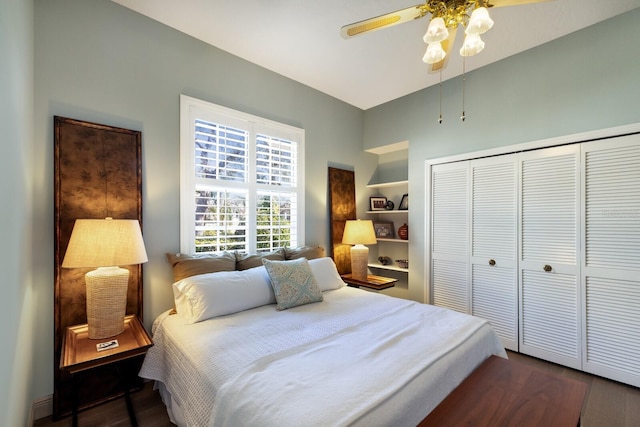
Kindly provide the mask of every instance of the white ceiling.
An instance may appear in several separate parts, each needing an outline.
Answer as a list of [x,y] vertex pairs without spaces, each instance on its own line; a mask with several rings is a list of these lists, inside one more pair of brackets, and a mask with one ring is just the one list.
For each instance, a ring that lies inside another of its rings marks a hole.
[[[426,46],[422,40],[429,18],[427,17],[346,40],[340,36],[340,28],[344,25],[418,4],[420,0],[198,0],[113,0],[113,1],[228,52],[325,93],[364,110],[438,83],[440,75],[428,73],[422,59]],[[466,59],[467,72],[549,41],[640,6],[640,0],[554,0],[547,2],[497,8],[490,10],[495,26],[483,36],[486,46],[482,53]],[[462,73],[462,61],[457,52],[463,37],[459,34],[449,64],[442,76],[443,81]]]

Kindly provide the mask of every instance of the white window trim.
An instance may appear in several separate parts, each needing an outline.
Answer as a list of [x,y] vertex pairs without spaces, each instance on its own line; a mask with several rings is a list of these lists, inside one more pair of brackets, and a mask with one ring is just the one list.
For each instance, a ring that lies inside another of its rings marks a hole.
[[[297,205],[296,225],[298,245],[303,245],[305,241],[305,133],[304,129],[287,125],[221,106],[181,94],[180,99],[180,253],[195,253],[195,222],[194,218],[195,206],[194,190],[196,185],[194,156],[195,148],[195,127],[192,122],[193,111],[207,112],[214,116],[225,116],[225,125],[234,125],[240,123],[239,127],[246,127],[246,123],[250,122],[249,131],[253,137],[259,132],[296,142],[298,154],[296,171]],[[255,200],[249,199],[251,208],[247,214],[248,231],[251,236],[256,236]],[[243,188],[249,188],[251,198],[256,189],[267,189],[268,186],[259,185],[254,183],[249,186],[243,184]],[[250,151],[250,173],[254,172],[253,168],[255,164],[255,148],[252,144]],[[256,253],[256,238],[247,241],[248,246],[247,250],[252,253]],[[237,187],[238,183],[230,182],[225,182],[224,187],[230,188]]]

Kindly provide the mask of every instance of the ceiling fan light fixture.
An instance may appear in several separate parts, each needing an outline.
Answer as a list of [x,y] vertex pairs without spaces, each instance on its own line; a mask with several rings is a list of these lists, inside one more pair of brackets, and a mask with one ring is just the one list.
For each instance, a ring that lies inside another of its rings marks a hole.
[[486,32],[491,29],[494,23],[490,17],[488,11],[485,7],[479,7],[474,10],[471,15],[469,22],[465,31],[465,34],[470,35],[477,35],[482,34]]
[[483,50],[486,44],[482,40],[478,34],[467,34],[465,37],[464,42],[460,50],[460,55],[464,57],[468,56],[472,56],[477,54]]
[[423,57],[423,61],[428,64],[433,64],[437,63],[441,61],[446,57],[446,53],[442,47],[440,42],[435,42],[433,43],[429,43],[425,54]]
[[446,39],[450,35],[445,25],[444,21],[442,17],[435,17],[429,23],[427,31],[424,36],[423,39],[425,43],[433,43],[440,42]]

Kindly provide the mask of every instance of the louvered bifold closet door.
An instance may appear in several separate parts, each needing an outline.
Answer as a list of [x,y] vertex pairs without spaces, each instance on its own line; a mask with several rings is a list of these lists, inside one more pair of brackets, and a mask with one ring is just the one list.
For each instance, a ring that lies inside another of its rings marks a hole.
[[518,164],[514,154],[471,161],[472,190],[471,195],[472,212],[471,239],[471,298],[472,314],[489,320],[505,347],[511,350],[518,350],[517,249],[517,210]]
[[584,215],[584,251],[582,272],[585,292],[585,325],[584,370],[599,375],[640,387],[640,136],[638,134],[583,144],[583,166],[585,206]]
[[462,162],[448,164],[434,165],[431,170],[431,208],[432,212],[431,231],[431,302],[435,305],[466,313],[469,313],[469,176],[469,162]]
[[574,145],[532,151],[522,154],[520,207],[521,211],[520,252],[520,352],[579,369],[581,365],[579,267],[579,175],[580,145]]

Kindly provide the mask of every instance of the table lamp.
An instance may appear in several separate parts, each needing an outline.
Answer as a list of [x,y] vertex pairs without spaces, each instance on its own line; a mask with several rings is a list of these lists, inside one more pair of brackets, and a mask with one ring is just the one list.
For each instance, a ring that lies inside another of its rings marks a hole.
[[118,266],[140,264],[148,261],[138,220],[132,220],[108,218],[104,219],[76,219],[62,265],[63,268],[79,268],[96,267],[98,268],[85,274],[88,335],[90,339],[102,339],[120,334],[124,328],[129,271]]
[[370,220],[347,220],[345,226],[342,243],[345,244],[355,245],[350,249],[351,261],[352,278],[357,280],[366,281],[368,273],[368,255],[369,249],[363,245],[376,244],[377,242],[372,221]]

